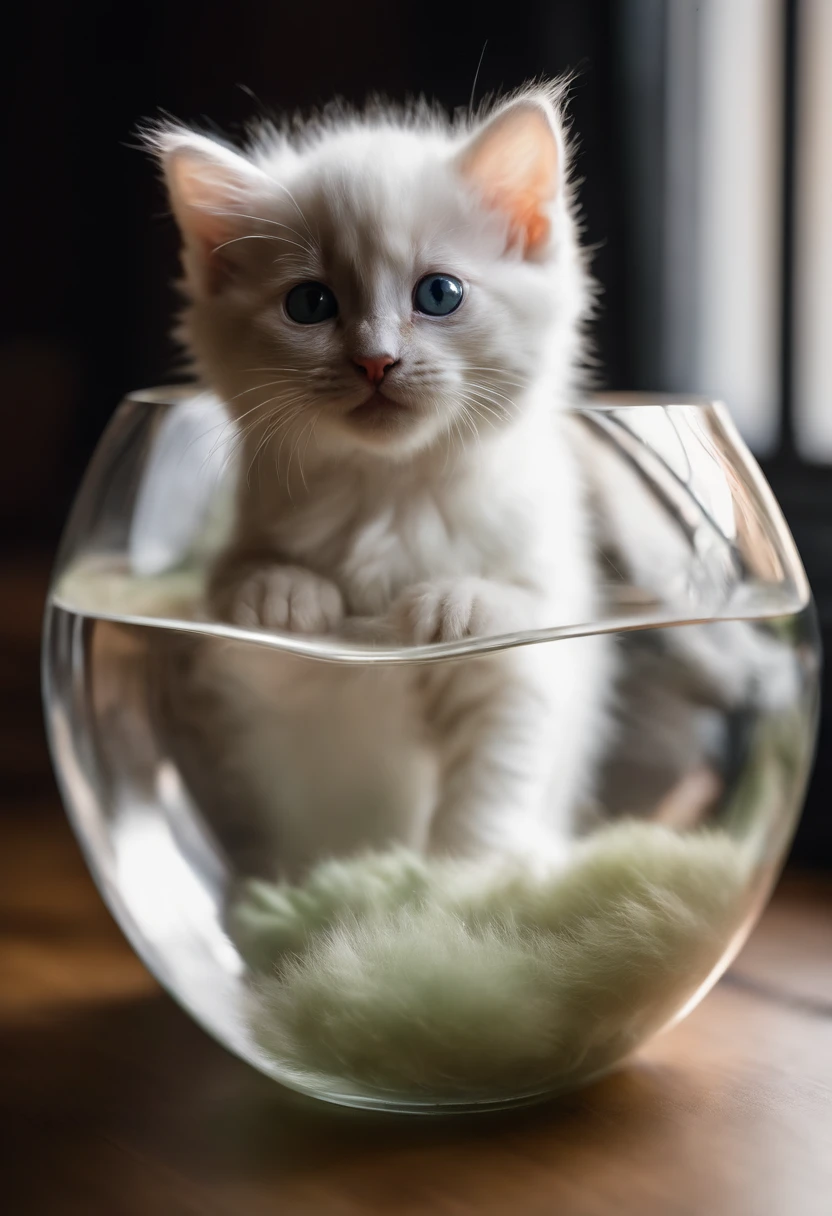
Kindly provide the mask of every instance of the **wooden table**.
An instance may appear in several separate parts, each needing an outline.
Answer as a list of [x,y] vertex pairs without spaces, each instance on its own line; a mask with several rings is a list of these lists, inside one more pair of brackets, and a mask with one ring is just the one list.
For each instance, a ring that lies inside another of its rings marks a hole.
[[455,1119],[384,1118],[341,1111],[295,1098],[230,1056],[208,1038],[162,993],[130,951],[100,902],[57,805],[41,740],[36,689],[36,641],[42,580],[37,571],[12,584],[15,611],[3,626],[1,726],[4,742],[4,812],[0,824],[0,1206],[11,1216],[253,1216],[302,1213],[343,1216],[361,1213],[522,1214],[533,1216],[832,1216],[832,879],[787,875],[761,925],[729,975],[687,1021],[652,1045],[620,1073],[564,1101],[527,1111]]

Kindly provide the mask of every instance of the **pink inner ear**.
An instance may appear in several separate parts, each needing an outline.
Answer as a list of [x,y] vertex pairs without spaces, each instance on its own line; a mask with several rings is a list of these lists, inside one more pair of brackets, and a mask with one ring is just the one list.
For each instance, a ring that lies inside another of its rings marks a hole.
[[481,193],[486,203],[507,216],[513,239],[520,242],[525,252],[537,250],[548,241],[551,225],[547,210],[557,193],[559,177],[559,153],[556,135],[548,118],[539,105],[519,104],[492,121],[481,134],[462,162],[463,174]]
[[198,151],[183,147],[174,151],[165,166],[173,209],[187,248],[194,260],[194,269],[204,289],[210,294],[217,292],[229,276],[231,262],[222,248],[241,231],[240,213],[248,210],[241,200],[242,186],[240,176],[233,168],[209,159]]
[[234,227],[234,218],[224,213],[234,209],[231,204],[232,185],[217,167],[209,164],[200,157],[181,152],[174,157],[170,168],[171,190],[175,212],[186,236],[197,243],[206,255],[231,237]]
[[551,228],[550,220],[543,208],[545,200],[538,191],[532,190],[524,192],[496,188],[487,200],[490,205],[506,214],[509,218],[511,231],[514,239],[519,241],[526,253],[541,248],[548,240]]

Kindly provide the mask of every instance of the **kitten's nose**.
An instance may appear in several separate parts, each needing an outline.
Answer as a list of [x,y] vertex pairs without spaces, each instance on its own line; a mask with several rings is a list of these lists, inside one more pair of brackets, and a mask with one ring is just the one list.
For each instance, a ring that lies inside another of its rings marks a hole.
[[395,365],[398,361],[388,354],[378,355],[379,356],[361,357],[353,357],[352,362],[364,372],[371,384],[380,384],[388,368]]

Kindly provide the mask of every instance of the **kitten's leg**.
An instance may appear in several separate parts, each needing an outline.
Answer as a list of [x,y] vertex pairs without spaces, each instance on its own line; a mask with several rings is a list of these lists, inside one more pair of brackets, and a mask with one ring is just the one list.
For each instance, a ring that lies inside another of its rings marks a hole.
[[[563,858],[570,833],[570,818],[579,799],[591,786],[595,758],[603,741],[605,689],[609,687],[607,647],[603,639],[591,638],[540,644],[425,667],[423,678],[425,711],[440,750],[441,788],[429,839],[430,850],[457,855],[516,853],[545,867]],[[534,624],[535,608],[526,592],[477,579],[467,579],[455,584],[426,585],[410,589],[393,609],[400,630],[416,642],[449,640],[478,633],[508,633]]]
[[552,762],[552,707],[544,683],[530,676],[528,657],[509,653],[429,667],[424,674],[425,711],[438,743],[440,762],[440,789],[429,838],[429,851],[456,856],[519,855],[548,864],[560,857],[566,831],[557,832],[554,821],[567,818],[568,791],[554,804],[547,800]]
[[566,859],[582,801],[592,794],[609,728],[607,705],[613,666],[608,639],[591,637],[538,644],[462,662],[448,673],[447,686],[434,689],[433,720],[441,744],[442,784],[430,839],[430,848],[460,854],[486,853],[518,855],[543,872]]

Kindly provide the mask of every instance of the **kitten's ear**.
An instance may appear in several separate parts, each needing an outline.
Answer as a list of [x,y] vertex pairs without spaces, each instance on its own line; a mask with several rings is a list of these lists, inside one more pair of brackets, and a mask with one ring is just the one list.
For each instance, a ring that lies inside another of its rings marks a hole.
[[185,248],[185,268],[192,285],[211,294],[217,292],[226,280],[233,266],[233,256],[223,251],[244,230],[246,217],[251,213],[253,200],[262,193],[267,180],[264,174],[241,155],[209,138],[182,128],[161,128],[152,134],[148,141],[162,167],[172,209],[182,235]]
[[564,165],[563,139],[557,112],[547,92],[542,89],[522,94],[490,117],[464,148],[458,162],[461,173],[467,182],[475,188],[488,206],[504,213],[508,219],[513,240],[518,241],[527,257],[540,256],[549,241],[551,208],[563,187]]

